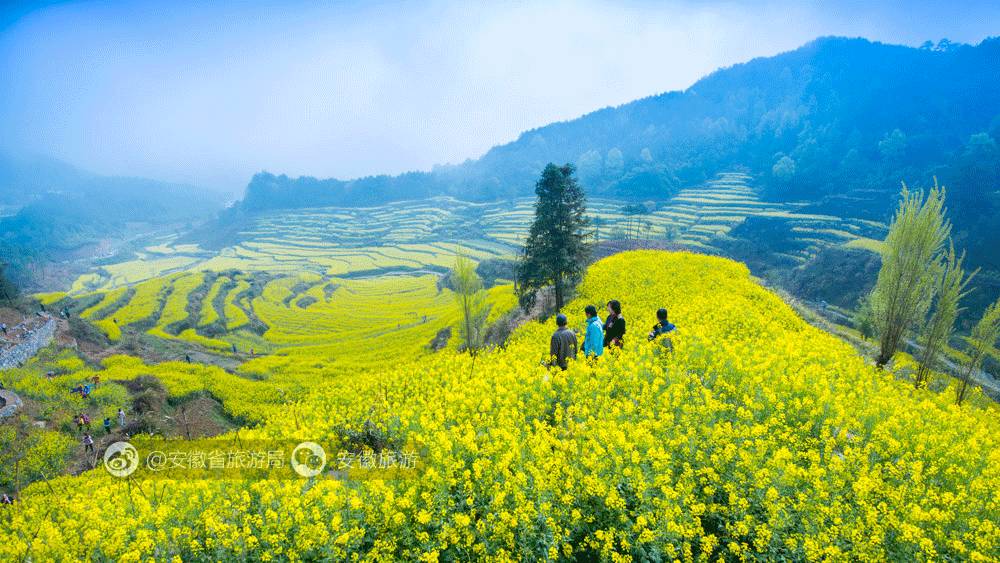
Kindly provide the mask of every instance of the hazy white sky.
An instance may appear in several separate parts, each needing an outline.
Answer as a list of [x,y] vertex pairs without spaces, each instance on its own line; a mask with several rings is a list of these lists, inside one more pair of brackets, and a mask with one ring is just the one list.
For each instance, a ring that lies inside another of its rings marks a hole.
[[1000,2],[671,1],[665,2],[440,2],[418,3],[268,2],[198,3],[175,0],[159,2],[52,2],[12,4],[0,9],[0,150],[47,154],[101,173],[146,176],[236,192],[256,170],[341,178],[414,170],[477,157],[494,145],[512,140],[524,130],[668,90],[683,89],[716,68],[792,49],[821,35],[846,35],[911,45],[943,37],[973,43],[1000,32]]

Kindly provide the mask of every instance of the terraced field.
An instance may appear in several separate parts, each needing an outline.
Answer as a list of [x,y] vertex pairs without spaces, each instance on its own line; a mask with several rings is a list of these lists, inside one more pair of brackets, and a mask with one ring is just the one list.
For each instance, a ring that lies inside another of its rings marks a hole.
[[[620,201],[604,199],[588,200],[590,215],[598,239],[666,240],[709,253],[722,253],[719,243],[726,241],[731,230],[751,217],[782,219],[788,224],[800,242],[806,243],[790,257],[796,262],[803,263],[824,246],[847,246],[874,250],[887,229],[886,225],[869,221],[806,213],[800,210],[807,204],[763,202],[750,184],[752,178],[742,173],[723,173],[703,186],[685,189],[669,200],[655,205],[655,210],[637,213],[625,213],[626,204]],[[501,243],[516,245],[522,244],[533,213],[533,199],[521,199],[509,207],[492,209],[483,215],[482,224],[487,237]]]
[[[67,294],[74,310],[116,342],[126,327],[164,339],[181,341],[219,353],[291,354],[297,349],[338,355],[356,346],[357,339],[395,350],[394,342],[406,341],[405,353],[415,353],[453,320],[450,292],[438,288],[438,279],[452,264],[457,253],[478,260],[513,257],[522,243],[533,215],[533,198],[483,204],[441,197],[368,208],[324,208],[265,213],[244,225],[231,245],[214,252],[168,238],[137,253],[133,260],[99,267],[78,279]],[[787,257],[802,263],[823,246],[842,245],[876,251],[885,225],[803,212],[802,205],[761,201],[747,174],[724,173],[702,186],[685,189],[668,201],[637,204],[595,197],[588,202],[595,240],[665,240],[703,252],[722,253],[732,230],[750,218],[779,219],[800,242]],[[512,292],[495,288],[490,294],[499,312],[513,306]],[[64,296],[50,293],[45,301],[56,304]]]
[[[218,354],[235,355],[245,359],[251,356],[304,354],[332,358],[358,354],[377,364],[385,359],[420,354],[437,333],[455,324],[458,316],[452,291],[440,287],[438,274],[391,274],[360,278],[340,278],[308,272],[285,275],[279,274],[205,271],[172,274],[127,287],[66,299],[58,303],[91,322],[113,342],[123,339],[123,331],[139,332]],[[488,292],[494,319],[516,305],[511,285],[497,285]]]
[[[507,202],[470,203],[443,196],[426,200],[399,202],[372,208],[322,208],[273,212],[259,215],[238,233],[236,242],[215,253],[166,239],[137,253],[134,260],[102,266],[79,278],[68,293],[75,297],[130,285],[149,279],[183,271],[296,273],[309,272],[322,276],[353,277],[402,272],[445,272],[458,252],[477,260],[513,256],[523,241],[533,214],[533,198],[523,198]],[[749,176],[739,173],[723,173],[704,185],[685,189],[669,200],[631,206],[620,200],[593,198],[588,203],[596,239],[667,240],[701,251],[719,253],[731,230],[752,217],[784,220],[800,243],[789,257],[802,263],[823,246],[838,244],[874,250],[886,227],[874,222],[803,212],[804,204],[761,202]]]

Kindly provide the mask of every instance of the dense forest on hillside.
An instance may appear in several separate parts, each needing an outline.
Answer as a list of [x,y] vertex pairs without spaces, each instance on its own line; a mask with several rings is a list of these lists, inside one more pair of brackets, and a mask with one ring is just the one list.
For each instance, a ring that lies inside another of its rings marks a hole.
[[372,177],[347,181],[258,174],[249,184],[243,206],[247,210],[281,207],[359,204],[446,194],[474,200],[530,194],[534,178],[547,162],[573,162],[591,194],[663,199],[682,185],[704,181],[722,169],[745,166],[764,179],[773,198],[817,200],[827,209],[844,209],[884,217],[893,205],[869,194],[861,207],[855,199],[869,192],[897,193],[900,180],[928,184],[932,174],[964,195],[983,195],[998,173],[996,142],[1000,125],[1000,39],[987,40],[975,47],[966,45],[918,49],[874,43],[861,39],[825,38],[791,52],[719,70],[682,92],[666,93],[525,132],[514,142],[496,147],[476,161],[435,168],[432,172]]

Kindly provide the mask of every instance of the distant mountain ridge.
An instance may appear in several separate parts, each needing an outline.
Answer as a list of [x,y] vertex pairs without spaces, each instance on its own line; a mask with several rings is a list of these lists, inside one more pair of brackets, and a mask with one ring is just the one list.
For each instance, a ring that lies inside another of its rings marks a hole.
[[0,206],[17,209],[16,213],[0,218],[0,262],[10,265],[14,277],[23,285],[32,286],[53,280],[41,280],[45,273],[30,273],[45,264],[65,262],[74,250],[87,247],[105,239],[126,237],[129,225],[146,224],[157,226],[201,221],[212,218],[224,206],[223,196],[198,187],[169,183],[143,178],[103,176],[79,169],[59,160],[43,157],[16,157],[0,153]]
[[[517,140],[491,149],[478,160],[395,176],[377,176],[351,180],[296,178],[262,172],[251,179],[240,207],[246,211],[325,205],[362,205],[445,194],[477,201],[532,193],[534,181],[546,162],[574,162],[589,193],[636,199],[666,199],[682,186],[703,181],[721,170],[744,167],[762,181],[769,197],[805,199],[836,206],[844,191],[890,193],[898,191],[900,180],[926,184],[933,173],[942,173],[944,184],[954,179],[948,168],[978,132],[996,141],[1000,121],[1000,39],[988,39],[977,46],[957,45],[941,50],[888,45],[860,39],[821,38],[790,52],[753,60],[716,71],[683,91],[668,92],[524,132]],[[867,195],[872,214],[883,217],[891,204]],[[962,191],[976,187],[954,186]]]
[[[423,172],[345,180],[256,174],[247,187],[243,200],[228,212],[231,226],[239,223],[239,216],[277,208],[374,205],[391,201],[447,195],[466,200],[484,201],[529,195],[546,162],[573,162],[588,195],[641,201],[669,199],[685,187],[701,185],[719,172],[739,170],[751,174],[756,192],[767,201],[804,203],[799,212],[888,223],[903,182],[920,189],[937,181],[948,188],[947,201],[956,246],[968,252],[968,265],[984,268],[967,303],[972,316],[1000,293],[1000,38],[987,39],[975,46],[947,43],[916,48],[834,37],[817,39],[795,50],[719,69],[683,91],[663,93],[523,132],[515,141],[495,147],[480,158]],[[857,282],[847,293],[839,282],[797,295],[836,299],[845,305],[871,282],[872,256],[864,251],[831,248],[801,268],[783,264],[784,242],[798,238],[793,224],[777,217],[748,220],[719,241],[727,256],[756,265],[753,273],[791,289],[815,286],[816,279],[832,280],[824,265],[836,264]]]

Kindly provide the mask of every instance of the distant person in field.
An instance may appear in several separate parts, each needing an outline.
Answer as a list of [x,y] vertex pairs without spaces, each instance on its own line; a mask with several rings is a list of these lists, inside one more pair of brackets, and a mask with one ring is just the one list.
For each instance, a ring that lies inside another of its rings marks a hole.
[[553,333],[550,343],[550,356],[554,359],[549,365],[557,365],[563,370],[567,369],[568,359],[576,359],[578,347],[576,336],[567,326],[568,320],[566,316],[560,313],[556,315],[557,330]]
[[583,347],[583,351],[586,357],[600,357],[603,353],[603,324],[597,313],[596,307],[588,304],[585,308],[585,313],[587,317],[586,324],[586,332]]
[[659,336],[668,334],[676,330],[676,326],[668,321],[668,311],[664,308],[660,308],[656,314],[658,320],[648,335],[648,340],[651,341],[655,339]]
[[125,427],[126,419],[123,409],[119,408],[118,411],[117,416],[118,422],[120,427],[124,428]]
[[615,346],[619,348],[623,347],[623,338],[626,331],[626,324],[624,316],[622,314],[621,303],[617,300],[612,300],[607,303],[607,310],[609,314],[604,325],[604,338],[603,343],[604,347],[608,347]]
[[232,346],[232,352],[234,355],[237,354],[237,347],[235,343],[233,343]]
[[88,431],[91,430],[91,420],[88,414],[83,414],[81,418],[84,426],[86,427]]
[[89,433],[84,435],[82,442],[85,448],[85,452],[94,453],[94,441],[91,435]]
[[5,505],[12,505],[14,501],[11,497],[9,497],[6,493],[1,496],[0,497],[0,504]]
[[652,341],[659,338],[662,346],[670,351],[673,351],[672,339],[668,336],[676,332],[676,326],[668,320],[668,311],[664,308],[660,308],[657,312],[657,322],[648,335],[648,340]]
[[103,425],[107,436],[111,433],[112,426],[112,422],[110,417],[106,417],[103,421]]

